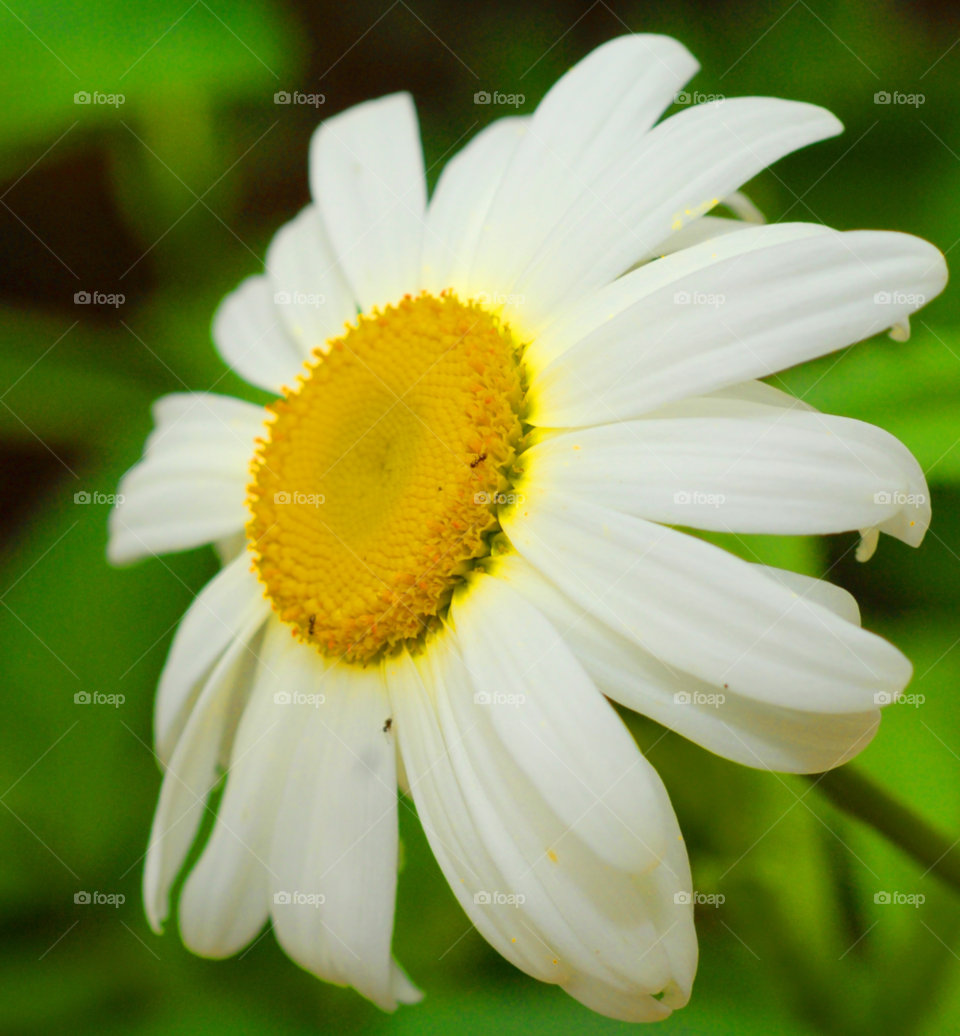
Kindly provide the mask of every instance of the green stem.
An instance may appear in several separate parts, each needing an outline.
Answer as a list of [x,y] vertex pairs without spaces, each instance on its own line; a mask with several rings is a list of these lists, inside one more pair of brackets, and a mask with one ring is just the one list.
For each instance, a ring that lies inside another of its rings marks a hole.
[[861,772],[847,765],[823,774],[806,775],[824,795],[842,810],[872,826],[894,844],[960,892],[960,840],[955,841],[944,836]]

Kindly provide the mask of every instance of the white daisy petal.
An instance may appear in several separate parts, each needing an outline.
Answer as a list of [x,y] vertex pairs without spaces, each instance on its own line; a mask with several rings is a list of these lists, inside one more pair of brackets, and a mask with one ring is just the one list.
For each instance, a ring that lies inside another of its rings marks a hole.
[[277,812],[292,753],[303,731],[297,706],[276,704],[275,693],[316,693],[319,660],[301,657],[312,653],[291,639],[288,628],[274,618],[268,624],[254,687],[239,726],[230,757],[226,785],[210,838],[184,885],[179,902],[180,931],[185,944],[195,953],[212,958],[231,956],[253,939],[269,917],[270,851]]
[[169,762],[200,688],[213,666],[230,645],[237,641],[247,644],[270,614],[270,605],[252,569],[251,559],[245,552],[209,582],[195,599],[178,626],[158,686],[154,719],[154,737],[157,754],[165,765]]
[[[550,363],[593,334],[606,334],[611,326],[616,326],[618,335],[630,334],[637,325],[633,319],[634,307],[639,307],[644,299],[672,286],[679,281],[699,276],[724,260],[739,259],[746,253],[831,233],[830,229],[819,224],[785,223],[758,228],[738,223],[738,234],[724,234],[696,243],[654,262],[649,262],[591,294],[550,323],[527,348],[524,354],[524,362],[537,376]],[[677,303],[675,318],[687,312]],[[705,217],[690,226],[698,226],[710,217]]]
[[[930,521],[929,491],[920,465],[903,444],[880,428],[859,421],[817,413],[761,406],[757,409],[771,415],[638,420],[581,429],[553,437],[527,450],[521,462],[525,474],[516,489],[526,495],[528,485],[654,521],[716,531],[784,535],[828,534],[885,524],[899,539],[918,547]],[[744,403],[715,399],[713,405],[715,414],[726,408],[744,413]]]
[[844,589],[823,579],[816,578],[771,566],[757,564],[755,567],[792,591],[828,608],[841,618],[856,626],[861,626],[861,618],[858,604],[854,596]]
[[303,354],[286,332],[281,317],[273,301],[274,287],[266,275],[254,275],[248,277],[232,292],[222,300],[213,318],[211,333],[217,349],[225,363],[246,381],[267,391],[280,395],[284,386],[292,385],[303,362]]
[[426,182],[416,112],[410,94],[398,93],[356,106],[322,123],[312,138],[310,150],[310,179],[312,196],[322,214],[338,262],[364,311],[396,301],[419,288],[419,264],[426,206]]
[[526,132],[530,118],[508,117],[497,120],[485,128],[445,165],[428,207],[424,234],[421,277],[423,287],[434,294],[451,287],[465,297],[484,288],[471,283],[469,276],[474,256],[490,207],[510,160]]
[[876,693],[896,694],[908,683],[912,670],[908,661],[889,643],[843,621],[826,608],[787,589],[726,551],[680,532],[596,506],[543,493],[501,513],[501,522],[514,547],[580,606],[672,668],[681,668],[709,684],[773,704],[827,713],[871,711]]
[[[678,278],[641,299],[550,362],[532,381],[530,423],[554,427],[591,424],[635,417],[671,401],[768,374],[876,334],[935,297],[946,283],[946,266],[938,249],[921,239],[893,232],[854,231],[820,233],[782,244],[752,249]],[[740,246],[753,235],[769,234],[773,227],[761,227],[717,240]],[[634,277],[660,264],[656,262],[630,275]],[[661,261],[681,258],[685,252]]]
[[565,74],[549,91],[534,113],[529,129],[511,162],[485,227],[474,265],[473,279],[492,291],[507,291],[567,209],[595,179],[649,129],[671,101],[676,91],[698,70],[698,63],[680,43],[665,36],[637,34],[618,37],[600,46]]
[[[494,732],[550,808],[601,859],[623,870],[644,871],[656,866],[665,851],[663,818],[658,815],[656,790],[628,731],[602,700],[546,619],[501,581],[477,577],[465,593],[455,595],[450,614],[462,652],[463,663],[470,674],[477,709],[489,716]],[[605,747],[594,755],[583,750],[584,742]]]
[[[391,662],[387,670],[400,740],[411,778],[412,791],[431,846],[457,898],[479,931],[508,959],[536,978],[560,984],[578,998],[587,985],[600,984],[619,990],[623,1002],[607,1011],[614,1017],[663,1017],[686,1000],[697,963],[691,911],[674,903],[675,892],[689,888],[689,868],[670,805],[657,775],[642,761],[660,795],[659,810],[667,823],[667,853],[662,863],[645,875],[627,874],[600,861],[550,809],[494,731],[487,708],[478,719],[472,683],[458,656],[454,636],[448,631],[440,636],[416,671],[409,659]],[[663,1003],[650,995],[666,989]]]
[[[292,958],[324,980],[351,985],[386,1011],[396,1008],[394,964],[390,952],[396,887],[398,839],[396,768],[393,734],[382,729],[391,713],[383,677],[378,669],[359,670],[342,664],[328,667],[316,651],[303,649],[298,653],[315,672],[314,692],[325,695],[325,703],[316,708],[300,705],[282,706],[301,710],[302,736],[292,757],[278,813],[270,859],[272,900],[271,907],[277,939]],[[324,899],[316,904],[297,902],[295,893]],[[290,893],[292,902],[277,901],[280,893]]]
[[248,519],[244,505],[255,438],[264,432],[264,409],[227,396],[182,393],[163,397],[153,405],[154,428],[145,445],[144,458],[125,474],[117,491],[125,500],[110,512],[108,558],[117,565],[150,555],[194,548],[241,530]]
[[753,223],[726,217],[719,217],[706,215],[686,225],[668,237],[658,248],[659,257],[671,255],[707,241],[752,228]]
[[[602,692],[627,707],[650,717],[714,753],[746,766],[796,773],[821,772],[847,762],[868,745],[880,724],[879,708],[853,713],[825,714],[761,702],[702,681],[659,660],[582,609],[517,553],[498,558],[492,574],[506,581],[544,613]],[[858,613],[853,598],[839,587],[793,573],[756,567],[846,618]]]
[[530,326],[541,326],[552,316],[616,278],[638,261],[658,255],[658,246],[673,232],[712,209],[724,197],[785,154],[843,131],[835,116],[817,106],[771,98],[737,98],[718,106],[710,104],[696,105],[664,121],[590,182],[551,232],[516,282],[516,289],[528,299],[525,312]]
[[160,932],[169,912],[169,891],[197,834],[210,792],[218,780],[218,768],[231,734],[236,730],[237,704],[254,673],[247,644],[238,639],[224,653],[214,667],[188,719],[165,773],[151,831],[143,879],[143,898],[148,920],[154,931]]
[[277,232],[268,250],[265,264],[274,290],[275,313],[282,321],[289,335],[297,345],[303,359],[308,359],[316,348],[322,348],[327,340],[341,334],[345,323],[354,322],[357,312],[356,303],[343,275],[338,268],[318,207],[311,203]]

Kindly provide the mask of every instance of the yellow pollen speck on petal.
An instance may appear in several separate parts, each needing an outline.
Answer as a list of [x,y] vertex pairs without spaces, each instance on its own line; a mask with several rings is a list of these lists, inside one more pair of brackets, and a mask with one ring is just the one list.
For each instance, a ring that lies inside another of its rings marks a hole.
[[557,863],[558,858],[555,852],[551,849],[552,850],[548,850],[547,854],[550,860]]
[[335,659],[364,663],[403,644],[413,649],[426,632],[436,628],[457,583],[490,550],[489,541],[498,530],[497,498],[511,487],[506,474],[521,444],[522,373],[518,347],[507,326],[477,304],[465,304],[447,291],[438,297],[426,294],[371,312],[315,353],[296,387],[267,409],[273,413],[254,459],[247,503],[251,516],[246,529],[259,577],[280,619],[292,626],[294,635]]

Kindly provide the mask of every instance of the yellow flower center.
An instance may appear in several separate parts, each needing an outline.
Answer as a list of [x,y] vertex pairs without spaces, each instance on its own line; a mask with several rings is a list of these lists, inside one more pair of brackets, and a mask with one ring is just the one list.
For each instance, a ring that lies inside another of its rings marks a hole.
[[246,528],[260,575],[280,619],[292,625],[294,634],[332,657],[365,663],[402,643],[412,646],[437,624],[455,586],[478,558],[488,555],[490,538],[497,532],[496,500],[509,486],[506,473],[520,445],[522,390],[518,351],[508,328],[478,305],[460,302],[452,292],[436,297],[424,294],[364,317],[315,355],[296,387],[269,408],[273,415],[254,459],[248,505],[252,516]]

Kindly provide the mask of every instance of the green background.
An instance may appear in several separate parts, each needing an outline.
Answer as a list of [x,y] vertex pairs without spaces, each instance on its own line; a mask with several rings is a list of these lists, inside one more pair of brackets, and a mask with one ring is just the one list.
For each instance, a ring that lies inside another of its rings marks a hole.
[[[105,562],[107,506],[74,504],[76,491],[112,493],[149,433],[151,400],[184,387],[265,399],[226,370],[210,344],[209,321],[219,298],[260,265],[272,232],[307,202],[306,147],[316,121],[371,96],[409,88],[418,103],[431,186],[446,159],[497,112],[472,104],[477,89],[525,94],[528,113],[556,78],[598,44],[625,31],[667,32],[687,44],[704,66],[692,86],[707,93],[776,95],[824,104],[844,121],[846,134],[787,158],[747,187],[768,218],[904,230],[929,238],[953,259],[960,224],[960,16],[947,5],[862,3],[494,3],[476,7],[432,2],[276,4],[196,0],[46,4],[13,0],[0,8],[0,659],[4,671],[0,767],[0,1030],[12,1033],[603,1033],[626,1029],[510,968],[471,929],[441,878],[411,808],[400,808],[404,848],[395,937],[396,954],[427,995],[422,1004],[387,1017],[352,992],[320,983],[286,959],[269,933],[241,957],[214,963],[187,954],[172,924],[162,939],[148,931],[140,901],[142,858],[161,777],[149,749],[153,692],[178,618],[218,565],[208,548],[112,571]],[[942,1033],[960,1031],[960,896],[798,778],[756,772],[725,762],[644,719],[627,719],[667,784],[688,843],[697,890],[724,894],[724,906],[698,908],[701,965],[692,1003],[660,1027],[675,1034]],[[950,288],[916,318],[909,343],[882,337],[783,374],[778,383],[822,409],[880,424],[907,443],[929,475],[934,525],[919,551],[887,538],[867,566],[852,561],[855,536],[789,540],[730,536],[723,543],[742,556],[828,577],[858,595],[866,625],[895,641],[913,661],[923,705],[887,708],[878,738],[854,764],[950,838],[960,837],[960,728],[957,576],[960,570],[960,294]],[[273,105],[280,88],[325,94],[321,110]],[[79,290],[125,293],[121,308],[73,305]],[[73,104],[78,89],[126,95],[120,108]],[[126,895],[121,908],[73,904],[79,889]],[[73,704],[80,688],[126,696],[120,708]],[[880,889],[926,895],[920,908],[874,904]],[[878,90],[924,94],[921,107],[875,105]]]

